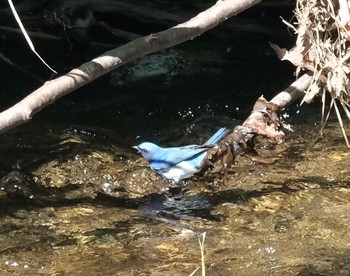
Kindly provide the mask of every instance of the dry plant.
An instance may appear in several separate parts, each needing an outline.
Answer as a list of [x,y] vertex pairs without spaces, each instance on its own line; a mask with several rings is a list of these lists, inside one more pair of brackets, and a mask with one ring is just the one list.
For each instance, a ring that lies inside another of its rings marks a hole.
[[[342,117],[346,116],[350,122],[350,97],[349,92],[350,84],[349,80],[350,66],[350,19],[349,4],[347,0],[297,0],[295,12],[296,24],[294,26],[286,22],[289,26],[293,28],[298,35],[295,47],[289,51],[280,48],[276,45],[271,45],[276,52],[280,59],[292,62],[297,68],[297,75],[302,70],[307,69],[313,71],[313,78],[310,86],[306,92],[302,102],[311,102],[316,95],[321,95],[323,104],[322,113],[322,124],[321,133],[330,115],[330,111],[334,108],[348,148],[350,145],[344,125]],[[331,94],[331,100],[327,114],[326,113],[326,93]]]
[[199,246],[200,246],[201,258],[201,266],[196,268],[190,275],[191,276],[195,275],[196,272],[200,269],[201,269],[201,275],[204,276],[206,275],[205,257],[205,251],[204,244],[206,236],[206,232],[205,232],[198,236]]

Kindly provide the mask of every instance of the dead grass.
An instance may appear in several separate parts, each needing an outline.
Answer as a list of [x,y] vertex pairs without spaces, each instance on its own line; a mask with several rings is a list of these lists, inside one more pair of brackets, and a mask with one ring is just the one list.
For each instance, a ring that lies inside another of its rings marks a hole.
[[206,231],[199,236],[198,237],[199,244],[200,248],[201,256],[201,266],[196,268],[190,275],[191,276],[195,275],[198,270],[201,269],[201,275],[204,276],[206,275],[205,257],[205,249],[204,245],[206,236]]
[[[297,68],[297,75],[302,70],[310,70],[314,72],[312,82],[304,97],[303,101],[308,103],[312,101],[316,95],[321,95],[323,104],[322,121],[322,130],[327,121],[331,110],[335,111],[348,148],[350,145],[343,118],[346,118],[350,123],[350,96],[349,92],[350,84],[349,78],[350,68],[350,16],[348,0],[297,0],[295,15],[296,22],[294,25],[287,23],[288,26],[294,29],[298,36],[295,47],[289,51],[279,48],[273,47],[280,58],[291,61]],[[331,97],[331,101],[326,104],[326,93],[330,93]],[[326,113],[326,105],[330,106]]]

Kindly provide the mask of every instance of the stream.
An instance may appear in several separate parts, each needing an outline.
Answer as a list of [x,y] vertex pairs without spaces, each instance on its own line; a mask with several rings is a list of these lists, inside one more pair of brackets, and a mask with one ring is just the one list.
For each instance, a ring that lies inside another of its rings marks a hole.
[[[0,136],[0,275],[200,275],[205,266],[206,275],[301,275],[350,275],[350,153],[345,143],[336,117],[332,115],[320,138],[321,103],[318,99],[310,105],[297,103],[281,113],[285,122],[292,125],[293,131],[287,133],[283,144],[272,146],[262,143],[257,145],[260,154],[278,158],[273,164],[259,164],[244,156],[239,156],[231,168],[222,168],[219,164],[203,176],[184,181],[175,186],[157,176],[132,146],[144,141],[151,141],[164,146],[175,146],[204,143],[219,127],[235,128],[248,116],[256,99],[262,95],[269,99],[294,81],[294,67],[286,62],[278,61],[267,41],[290,43],[291,38],[286,31],[285,37],[259,32],[248,33],[244,31],[217,37],[217,46],[210,43],[213,38],[210,33],[171,49],[156,53],[126,65],[61,99],[38,113],[30,122]],[[24,68],[34,74],[36,78],[7,65],[0,67],[2,85],[0,100],[2,110],[12,105],[39,85],[37,81],[48,76],[29,60]],[[45,52],[45,41],[35,40],[38,49]],[[270,23],[282,32],[286,27],[279,20],[278,27]],[[45,54],[54,55],[55,49],[48,47]],[[102,49],[93,48],[89,54],[93,56]]]

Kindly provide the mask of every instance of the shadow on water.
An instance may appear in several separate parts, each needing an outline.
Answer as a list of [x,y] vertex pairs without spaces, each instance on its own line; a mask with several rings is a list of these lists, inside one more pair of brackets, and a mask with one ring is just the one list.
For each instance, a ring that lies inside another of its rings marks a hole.
[[[2,178],[0,187],[2,191],[6,193],[7,198],[0,201],[0,204],[3,206],[1,214],[6,216],[10,210],[12,212],[20,208],[29,207],[44,208],[48,207],[71,206],[79,204],[98,204],[107,208],[120,207],[140,210],[144,217],[151,219],[178,220],[189,219],[196,217],[216,221],[220,221],[220,217],[210,214],[215,207],[224,203],[230,203],[242,205],[250,201],[254,198],[258,198],[276,193],[282,193],[288,195],[310,188],[324,190],[348,188],[350,184],[348,180],[341,181],[339,180],[331,181],[325,177],[317,176],[310,176],[303,178],[289,179],[282,181],[262,181],[259,190],[248,191],[244,189],[237,188],[230,190],[203,192],[196,193],[195,195],[186,195],[187,188],[170,186],[167,193],[155,193],[135,199],[129,198],[114,198],[105,194],[102,190],[97,192],[95,198],[78,198],[70,199],[66,197],[67,193],[79,191],[80,187],[74,184],[69,184],[59,188],[55,187],[43,187],[35,183],[31,177],[17,171],[13,171]],[[312,183],[317,183],[317,187],[312,187]],[[10,205],[9,210],[5,207]]]
[[301,270],[297,275],[300,276],[308,276],[331,275],[348,275],[350,268],[350,250],[346,250],[343,254],[331,254],[327,251],[323,252],[324,256],[328,259],[328,263],[326,268],[322,265],[322,261],[315,260],[315,263],[309,265]]

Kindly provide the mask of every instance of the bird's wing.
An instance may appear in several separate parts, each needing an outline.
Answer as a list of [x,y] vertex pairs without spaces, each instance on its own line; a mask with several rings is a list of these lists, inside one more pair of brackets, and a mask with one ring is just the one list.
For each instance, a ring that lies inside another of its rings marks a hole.
[[211,147],[205,146],[192,145],[188,146],[174,148],[169,148],[163,149],[156,154],[155,153],[150,161],[151,166],[153,170],[158,171],[166,170],[185,160],[190,159],[208,150]]

